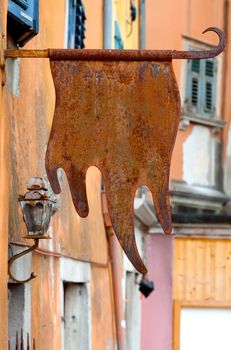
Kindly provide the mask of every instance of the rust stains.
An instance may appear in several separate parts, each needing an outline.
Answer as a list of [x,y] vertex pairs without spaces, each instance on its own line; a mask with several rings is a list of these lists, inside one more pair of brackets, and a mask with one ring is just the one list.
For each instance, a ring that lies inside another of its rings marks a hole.
[[56,91],[56,108],[46,158],[46,167],[48,176],[55,193],[60,193],[60,188],[56,172],[58,168],[63,168],[67,175],[74,203],[76,210],[81,217],[86,217],[88,213],[88,203],[86,193],[86,170],[93,165],[99,168],[103,175],[105,183],[109,214],[117,237],[126,254],[137,270],[144,274],[146,269],[140,257],[135,243],[133,203],[136,190],[139,185],[146,184],[152,192],[158,217],[165,232],[169,234],[172,230],[171,221],[168,186],[171,155],[178,127],[180,112],[180,98],[172,67],[171,61],[161,62],[118,62],[68,61],[51,61],[51,69]]
[[126,255],[137,270],[143,274],[147,272],[137,250],[134,233],[134,218],[133,205],[135,193],[138,186],[143,184],[148,186],[152,194],[158,218],[165,233],[170,234],[172,230],[169,196],[169,174],[171,158],[179,123],[180,113],[180,97],[171,62],[171,58],[205,58],[215,56],[224,49],[225,41],[223,33],[218,28],[210,28],[205,31],[212,30],[218,34],[220,42],[217,48],[204,52],[160,51],[78,50],[49,50],[50,64],[56,92],[56,102],[55,113],[46,156],[46,168],[49,180],[55,193],[61,193],[57,175],[57,168],[63,168],[66,173],[69,183],[73,201],[77,212],[82,217],[86,217],[89,211],[86,190],[86,171],[91,166],[97,166],[102,174],[105,182],[108,210],[115,233]]

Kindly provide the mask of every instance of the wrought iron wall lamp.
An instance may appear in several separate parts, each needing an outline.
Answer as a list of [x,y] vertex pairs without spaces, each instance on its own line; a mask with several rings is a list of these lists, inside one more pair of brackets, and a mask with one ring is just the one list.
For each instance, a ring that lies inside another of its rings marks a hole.
[[29,180],[27,188],[29,190],[23,195],[19,195],[18,199],[21,205],[24,221],[25,222],[28,234],[23,238],[34,240],[34,245],[20,253],[15,255],[9,259],[8,264],[8,273],[12,280],[18,283],[25,283],[31,280],[36,277],[36,274],[32,272],[30,277],[24,280],[19,280],[13,276],[12,270],[11,270],[13,262],[17,259],[31,252],[37,248],[39,244],[39,239],[51,239],[47,232],[49,227],[50,220],[53,213],[53,207],[55,203],[54,198],[48,195],[47,189],[43,178],[36,178],[32,178]]
[[49,181],[55,194],[61,191],[57,173],[58,168],[64,169],[68,179],[74,205],[78,214],[83,218],[88,215],[88,202],[86,190],[86,172],[91,165],[99,168],[104,178],[109,215],[116,235],[125,253],[132,264],[143,276],[148,272],[137,250],[134,232],[134,196],[137,188],[141,185],[146,185],[152,193],[157,215],[164,232],[169,235],[172,231],[171,212],[169,194],[169,176],[172,153],[178,129],[181,113],[180,96],[172,65],[172,59],[202,59],[213,58],[225,49],[225,34],[217,28],[212,27],[205,30],[215,32],[219,38],[218,46],[207,51],[145,50],[95,50],[61,49],[33,50],[5,50],[5,58],[12,57],[49,58],[56,95],[55,112],[46,155],[46,168]]

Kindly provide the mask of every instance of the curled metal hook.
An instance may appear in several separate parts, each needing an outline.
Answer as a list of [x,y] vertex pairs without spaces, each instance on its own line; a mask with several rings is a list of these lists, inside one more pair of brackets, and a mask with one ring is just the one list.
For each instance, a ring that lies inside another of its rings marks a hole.
[[35,244],[31,247],[21,252],[20,253],[15,255],[8,260],[8,273],[11,279],[16,282],[21,284],[26,283],[30,281],[36,277],[38,276],[33,272],[32,272],[30,277],[24,280],[19,280],[13,276],[11,269],[12,267],[13,262],[17,259],[31,252],[37,248],[39,243],[39,240],[37,239],[35,239]]

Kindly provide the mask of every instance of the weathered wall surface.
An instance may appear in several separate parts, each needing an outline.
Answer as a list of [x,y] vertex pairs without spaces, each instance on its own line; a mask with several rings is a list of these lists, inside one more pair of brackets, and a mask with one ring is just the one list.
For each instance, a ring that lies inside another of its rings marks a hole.
[[[92,298],[92,333],[93,349],[107,348],[111,350],[114,346],[114,323],[112,317],[113,298],[110,293],[111,283],[109,272],[107,242],[101,208],[101,176],[97,168],[90,168],[87,175],[87,185],[90,213],[88,219],[81,219],[76,213],[72,203],[68,185],[65,174],[60,172],[62,192],[59,198],[60,210],[53,216],[50,229],[52,240],[40,242],[40,246],[43,250],[33,254],[31,269],[39,276],[31,282],[32,291],[31,296],[31,335],[36,341],[36,349],[46,350],[61,349],[61,315],[60,306],[62,302],[60,292],[60,259],[61,255],[84,261],[99,264],[100,268],[93,268],[91,288]],[[9,168],[6,163],[5,150],[1,147],[1,167],[0,180],[1,184],[0,195],[1,237],[0,246],[1,268],[0,280],[1,284],[0,303],[1,328],[0,333],[0,350],[6,350],[7,346],[7,235],[7,204],[8,200],[7,181],[10,181],[9,199],[10,203],[9,214],[9,239],[11,243],[24,244],[32,244],[23,238],[26,232],[22,217],[21,211],[17,202],[18,194],[23,194],[26,189],[27,180],[31,177],[37,176],[46,177],[44,162],[46,149],[53,116],[55,99],[54,88],[48,59],[33,59],[15,60],[9,59],[6,64],[7,83],[4,89],[5,95],[5,111],[3,115],[1,106],[1,131],[1,144],[10,154],[10,177],[8,173]],[[40,0],[40,33],[26,45],[24,49],[49,48],[64,48],[66,40],[66,0],[50,1]],[[103,38],[103,0],[94,1],[86,0],[85,4],[87,20],[86,25],[86,48],[102,48]],[[3,27],[6,21],[5,0],[2,4]],[[9,129],[10,145],[7,144],[7,133]],[[9,47],[13,47],[12,43],[8,42]],[[3,100],[1,91],[0,101]]]
[[211,132],[208,128],[199,125],[193,126],[192,133],[188,137],[183,144],[183,180],[190,184],[195,184],[211,186],[215,186],[214,179],[212,175],[213,171],[212,156],[211,158],[212,150],[216,141],[217,140],[212,137]]
[[92,311],[92,350],[99,350],[103,349],[114,350],[115,346],[115,321],[114,319],[115,315],[113,305],[113,293],[111,281],[110,268],[107,269],[93,264],[91,271],[92,287],[91,299]]
[[[0,349],[5,350],[7,347],[8,334],[7,323],[8,312],[7,307],[8,296],[7,287],[7,264],[8,238],[7,240],[8,232],[8,203],[9,181],[9,173],[8,132],[8,121],[4,113],[4,88],[2,87],[2,83],[4,80],[4,72],[0,69],[0,200],[0,229],[1,233],[0,238],[0,286],[1,284],[0,292],[0,317],[1,321],[0,334]],[[0,4],[0,40],[2,40],[2,33],[6,33],[6,17],[7,1],[3,0]]]
[[[8,66],[7,72],[9,90],[9,80],[12,75],[14,80],[18,79],[19,88],[17,93],[9,91],[7,97],[7,109],[6,113],[10,121],[11,167],[11,186],[10,211],[11,215],[9,232],[11,241],[23,242],[22,236],[25,229],[17,199],[19,193],[23,193],[28,179],[33,176],[45,176],[44,161],[49,132],[53,116],[55,98],[53,84],[50,73],[48,60],[42,59],[25,59]],[[74,209],[70,196],[65,174],[61,173],[62,191],[60,198],[60,210],[53,218],[53,239],[51,244],[49,241],[49,249],[59,250],[59,245],[64,254],[77,258],[102,262],[106,262],[106,244],[104,227],[101,213],[100,190],[100,183],[101,179],[97,169],[91,168],[88,173],[88,191],[89,203],[91,208],[89,217],[86,221],[78,217]],[[58,3],[50,1],[47,7],[42,0],[40,6],[40,33],[24,48],[60,47],[64,46],[65,20],[65,10],[64,1]],[[100,25],[95,35],[96,39],[102,36]],[[13,74],[18,63],[17,76]],[[48,243],[46,242],[41,244],[46,249]],[[56,12],[57,16],[52,16],[52,11]],[[99,6],[98,13],[103,10]]]
[[60,283],[59,258],[50,256],[45,256],[35,253],[33,257],[33,263],[32,270],[37,272],[37,277],[31,284],[32,291],[31,310],[31,335],[36,341],[36,348],[43,350],[57,349],[61,349],[61,328],[60,305]]

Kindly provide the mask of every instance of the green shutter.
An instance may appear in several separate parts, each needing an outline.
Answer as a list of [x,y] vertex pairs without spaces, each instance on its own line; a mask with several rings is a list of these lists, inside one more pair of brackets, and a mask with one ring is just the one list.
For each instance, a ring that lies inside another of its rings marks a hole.
[[200,89],[200,81],[201,61],[199,60],[188,60],[187,67],[187,82],[186,99],[187,109],[191,112],[199,113],[198,112],[199,107]]
[[205,117],[213,117],[215,112],[216,100],[216,82],[217,78],[216,65],[217,63],[215,59],[208,59],[206,60],[188,60],[187,68],[186,87],[186,109],[191,113],[195,113],[195,115]]
[[213,116],[215,112],[216,100],[216,79],[217,81],[216,72],[216,60],[205,60],[204,84],[204,93],[203,110],[204,114],[208,115],[209,116]]

